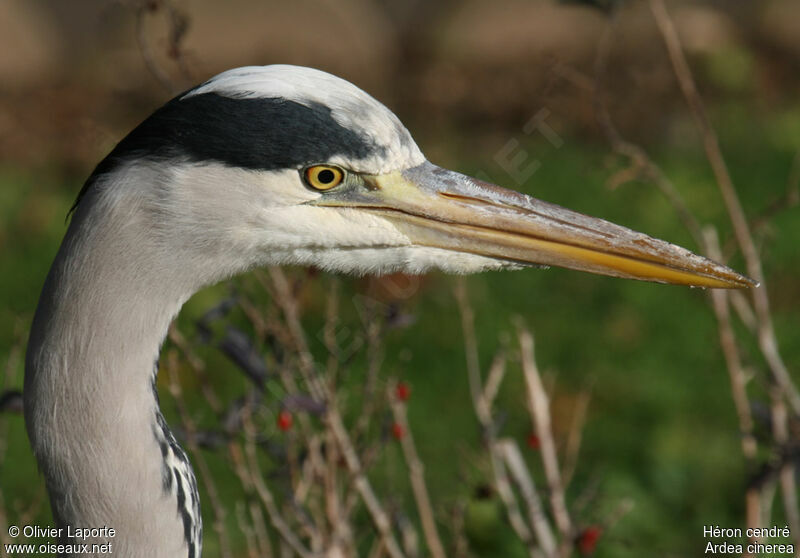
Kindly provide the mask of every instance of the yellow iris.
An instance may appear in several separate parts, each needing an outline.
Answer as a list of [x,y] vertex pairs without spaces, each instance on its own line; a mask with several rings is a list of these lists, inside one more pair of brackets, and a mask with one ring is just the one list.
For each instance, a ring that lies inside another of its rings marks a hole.
[[323,191],[328,190],[340,184],[344,178],[344,173],[340,168],[327,165],[316,165],[307,168],[304,173],[306,182],[314,189]]

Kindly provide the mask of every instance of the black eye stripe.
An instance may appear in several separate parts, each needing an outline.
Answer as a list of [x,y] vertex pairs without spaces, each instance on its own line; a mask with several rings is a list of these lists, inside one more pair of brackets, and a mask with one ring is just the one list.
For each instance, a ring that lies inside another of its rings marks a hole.
[[129,161],[148,158],[161,161],[175,160],[198,162],[214,161],[232,167],[265,171],[298,168],[310,161],[327,160],[336,155],[355,160],[361,160],[371,156],[383,156],[385,149],[360,131],[344,127],[333,118],[329,107],[313,102],[301,103],[281,98],[230,97],[214,93],[204,93],[187,97],[180,95],[160,108],[122,140],[97,167],[80,192],[73,209],[98,177]]

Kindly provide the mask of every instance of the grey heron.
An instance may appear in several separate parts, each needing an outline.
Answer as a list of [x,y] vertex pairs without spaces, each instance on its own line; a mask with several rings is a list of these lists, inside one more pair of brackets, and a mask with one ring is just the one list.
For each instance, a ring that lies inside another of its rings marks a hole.
[[197,487],[190,463],[160,413],[155,385],[159,350],[170,323],[185,301],[200,288],[257,266],[291,264],[355,274],[441,270],[460,273],[535,265],[552,265],[614,276],[714,288],[752,287],[752,281],[730,269],[664,241],[436,166],[428,162],[402,123],[391,111],[351,83],[315,69],[283,65],[228,70],[166,103],[126,136],[96,168],[77,197],[66,235],[45,282],[32,327],[26,360],[24,408],[28,434],[46,484],[62,544],[79,544],[75,528],[115,528],[113,539],[106,532],[96,539],[113,541],[116,556],[157,558],[196,557],[201,553],[201,526]]

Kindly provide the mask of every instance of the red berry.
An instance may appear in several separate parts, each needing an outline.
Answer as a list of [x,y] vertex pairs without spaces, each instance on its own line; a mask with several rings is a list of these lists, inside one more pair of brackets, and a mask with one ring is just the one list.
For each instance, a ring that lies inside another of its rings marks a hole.
[[282,431],[288,431],[292,426],[293,418],[290,412],[286,410],[282,410],[279,414],[277,420],[277,427]]
[[398,400],[403,401],[407,401],[410,397],[411,389],[407,384],[403,382],[399,382],[396,387],[395,394]]
[[578,541],[578,548],[581,554],[586,555],[592,554],[595,550],[598,541],[602,533],[602,528],[598,526],[594,525],[586,528],[580,535]]
[[532,433],[527,436],[527,443],[528,447],[534,450],[538,450],[540,447],[540,439],[536,434]]
[[391,429],[392,435],[396,440],[400,440],[404,437],[405,433],[404,427],[398,423],[393,423]]

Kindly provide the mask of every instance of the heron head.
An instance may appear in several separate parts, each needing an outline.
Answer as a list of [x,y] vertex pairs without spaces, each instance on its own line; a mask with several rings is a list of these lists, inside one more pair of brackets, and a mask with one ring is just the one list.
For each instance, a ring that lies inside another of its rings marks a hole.
[[752,281],[730,269],[670,243],[436,166],[428,162],[403,124],[391,111],[351,83],[320,71],[301,67],[277,66],[234,68],[171,100],[125,138],[94,173],[83,193],[106,176],[121,172],[154,175],[135,184],[150,184],[139,198],[170,249],[203,251],[228,262],[225,274],[262,264],[300,264],[349,273],[422,272],[435,268],[460,273],[531,265],[558,266],[605,275],[695,286],[730,288],[754,286]]

